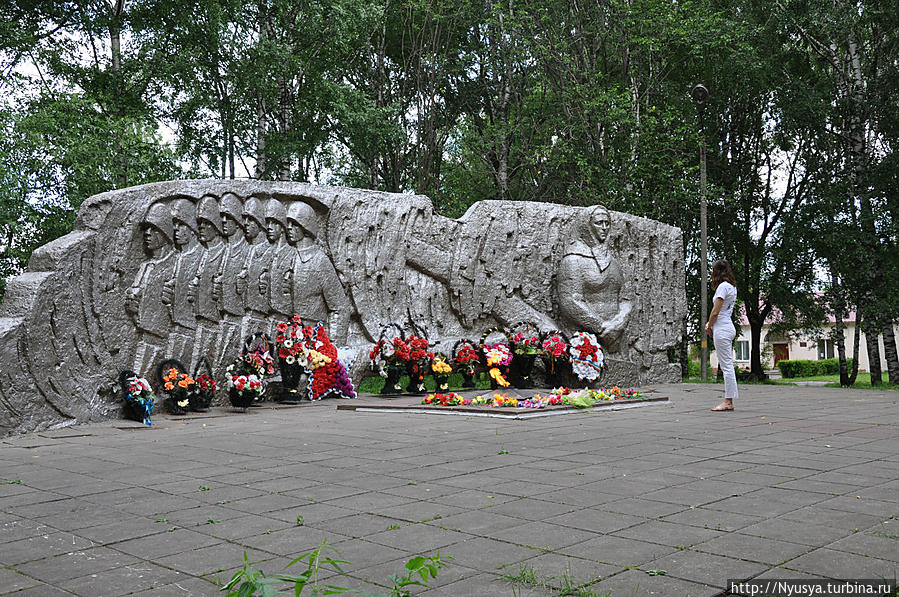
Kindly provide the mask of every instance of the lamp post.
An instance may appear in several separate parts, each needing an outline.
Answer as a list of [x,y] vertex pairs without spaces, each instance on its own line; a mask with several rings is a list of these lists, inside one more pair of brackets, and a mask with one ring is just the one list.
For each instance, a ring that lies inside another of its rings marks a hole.
[[[704,328],[708,315],[708,295],[707,246],[707,206],[706,183],[706,152],[704,132],[704,106],[709,96],[709,91],[703,84],[696,84],[691,91],[691,96],[698,109],[700,125],[700,188],[701,192],[700,201],[701,258],[701,320],[700,325]],[[708,340],[703,328],[701,334],[701,378],[704,380],[708,378]]]

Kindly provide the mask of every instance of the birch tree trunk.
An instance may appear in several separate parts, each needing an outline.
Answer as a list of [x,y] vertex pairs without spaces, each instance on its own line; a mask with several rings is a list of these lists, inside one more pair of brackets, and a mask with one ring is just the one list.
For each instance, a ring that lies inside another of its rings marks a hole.
[[882,329],[884,348],[884,356],[887,364],[888,372],[888,380],[890,385],[899,385],[899,354],[897,354],[897,347],[892,322],[888,322]]
[[839,279],[837,273],[835,264],[831,262],[829,265],[833,294],[833,298],[831,304],[834,312],[835,326],[835,339],[839,363],[840,379],[840,386],[849,388],[850,384],[846,356],[844,319],[845,313],[845,306],[839,285]]
[[[266,132],[267,132],[265,100],[262,91],[257,91],[256,98],[256,155],[255,176],[258,180],[264,178],[267,165],[266,160]],[[268,36],[269,27],[268,23],[267,8],[265,0],[258,1],[258,16],[259,44],[263,45]]]
[[859,359],[858,361],[860,340],[860,333],[862,322],[860,315],[857,311],[856,325],[854,331],[853,358],[853,366],[846,385],[849,386],[853,386],[857,378]]
[[[110,50],[111,68],[114,74],[114,93],[117,97],[121,97],[122,93],[121,62],[121,35],[122,17],[124,10],[124,0],[114,0],[110,6],[109,21]],[[121,188],[128,186],[127,170],[122,166],[116,176],[118,187]],[[123,111],[120,103],[118,113],[122,117]]]
[[872,322],[871,324],[866,323],[865,328],[867,354],[869,363],[869,370],[872,386],[881,385],[883,381],[882,376],[881,362],[879,346],[879,340],[880,330],[876,324]]

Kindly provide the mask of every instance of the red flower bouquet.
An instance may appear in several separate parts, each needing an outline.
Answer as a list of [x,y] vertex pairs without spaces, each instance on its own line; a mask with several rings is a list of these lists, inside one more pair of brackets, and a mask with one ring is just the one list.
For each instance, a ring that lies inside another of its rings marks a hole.
[[430,365],[435,353],[428,350],[429,346],[429,342],[427,338],[413,333],[407,336],[406,340],[409,350],[409,356],[407,369],[410,379],[407,389],[408,393],[425,393],[424,378],[425,374],[430,370]]
[[309,372],[309,400],[318,400],[329,395],[333,395],[343,398],[356,398],[356,392],[343,364],[339,361],[337,349],[328,336],[323,323],[319,323],[315,329],[312,337],[307,343],[309,354],[307,371]]

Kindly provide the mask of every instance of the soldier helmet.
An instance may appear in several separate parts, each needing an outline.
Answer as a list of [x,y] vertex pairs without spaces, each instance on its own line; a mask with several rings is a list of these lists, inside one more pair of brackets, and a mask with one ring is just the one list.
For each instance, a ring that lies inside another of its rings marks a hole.
[[171,213],[166,205],[162,203],[154,203],[149,209],[141,224],[143,227],[152,226],[158,229],[163,235],[170,244],[173,238],[173,230],[172,217]]
[[265,226],[265,218],[263,205],[258,197],[251,196],[246,199],[243,208],[243,216],[253,218],[263,229]]
[[220,213],[222,215],[228,215],[237,221],[241,221],[241,216],[243,212],[243,206],[239,197],[235,193],[227,192],[221,196],[219,207]]
[[287,211],[287,219],[296,223],[304,230],[316,238],[318,236],[319,228],[318,220],[314,209],[306,203],[298,201],[291,203]]
[[216,198],[211,195],[206,195],[200,199],[197,205],[196,214],[197,221],[204,220],[213,225],[221,235],[221,220],[219,204]]
[[287,219],[287,213],[285,208],[279,200],[275,199],[271,199],[266,202],[265,211],[265,216],[266,220],[275,220],[279,223],[286,229]]
[[178,198],[171,202],[171,215],[172,219],[182,222],[196,234],[196,208],[192,201],[185,198]]

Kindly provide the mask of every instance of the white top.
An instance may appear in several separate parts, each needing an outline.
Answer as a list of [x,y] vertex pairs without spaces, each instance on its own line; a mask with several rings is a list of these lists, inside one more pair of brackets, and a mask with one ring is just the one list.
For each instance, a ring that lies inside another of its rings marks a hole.
[[722,307],[712,328],[716,328],[733,325],[731,319],[737,293],[736,287],[726,281],[722,281],[717,288],[713,299],[713,303],[719,298],[723,299]]

